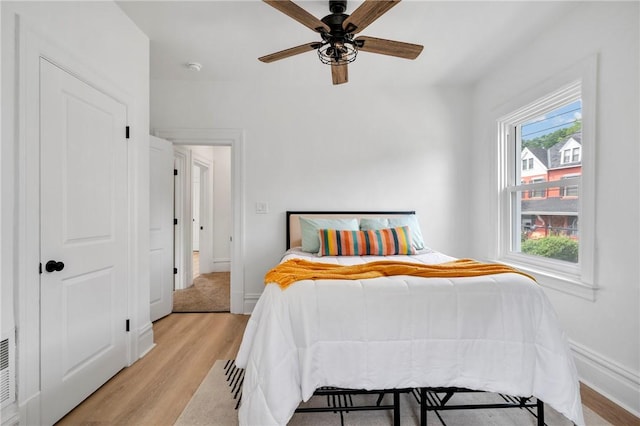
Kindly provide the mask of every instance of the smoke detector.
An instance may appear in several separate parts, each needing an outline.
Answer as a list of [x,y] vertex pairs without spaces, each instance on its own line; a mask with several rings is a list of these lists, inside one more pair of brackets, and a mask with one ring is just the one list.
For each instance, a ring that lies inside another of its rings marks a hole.
[[198,72],[202,69],[202,65],[200,63],[196,62],[190,62],[186,64],[186,68],[191,71]]

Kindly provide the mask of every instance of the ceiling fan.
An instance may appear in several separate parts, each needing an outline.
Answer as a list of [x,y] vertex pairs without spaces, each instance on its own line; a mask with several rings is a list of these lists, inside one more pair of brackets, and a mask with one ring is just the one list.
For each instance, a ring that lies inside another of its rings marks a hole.
[[316,49],[321,62],[331,65],[332,79],[334,85],[348,82],[348,63],[355,61],[358,51],[368,52],[410,59],[415,59],[423,49],[422,45],[408,43],[365,36],[353,37],[360,32],[398,3],[401,0],[366,0],[350,15],[345,14],[347,0],[329,0],[329,6],[330,14],[322,18],[318,19],[296,4],[289,0],[262,0],[266,3],[316,32],[320,34],[322,41],[312,42],[267,55],[258,59],[263,62],[268,63]]

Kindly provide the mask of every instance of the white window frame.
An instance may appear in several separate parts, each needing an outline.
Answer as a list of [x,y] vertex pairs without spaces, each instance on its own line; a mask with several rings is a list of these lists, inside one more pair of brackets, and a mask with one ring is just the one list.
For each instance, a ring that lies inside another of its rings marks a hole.
[[[594,272],[595,210],[595,130],[597,58],[595,55],[554,78],[550,79],[521,97],[510,102],[511,112],[498,119],[499,171],[498,247],[496,260],[516,267],[532,274],[541,285],[590,300],[595,300],[596,287],[593,280]],[[514,184],[519,176],[515,159],[519,158],[521,152],[516,152],[516,136],[513,128],[545,113],[577,99],[582,99],[582,144],[581,148],[582,176],[556,181],[550,181],[533,184]],[[578,185],[579,197],[579,259],[578,264],[518,253],[519,233],[513,232],[514,227],[519,225],[519,214],[520,198],[516,195],[525,191],[571,186]],[[517,208],[512,218],[512,208]]]

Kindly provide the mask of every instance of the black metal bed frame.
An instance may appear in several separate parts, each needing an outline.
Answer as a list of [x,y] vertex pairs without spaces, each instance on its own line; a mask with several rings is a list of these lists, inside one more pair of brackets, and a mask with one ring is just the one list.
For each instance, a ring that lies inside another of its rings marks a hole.
[[[427,416],[429,411],[434,411],[444,425],[444,422],[438,411],[485,409],[500,409],[513,408],[526,409],[537,418],[537,426],[545,426],[543,401],[533,397],[515,397],[499,394],[503,399],[505,403],[448,404],[455,393],[480,393],[484,391],[453,387],[431,387],[376,390],[359,390],[330,387],[321,387],[314,392],[314,396],[327,396],[327,407],[301,407],[295,410],[300,413],[329,412],[340,413],[341,426],[345,426],[343,413],[353,411],[386,410],[393,410],[393,426],[401,426],[400,395],[404,393],[411,393],[420,406],[420,426],[427,426]],[[353,405],[352,395],[375,394],[379,395],[375,405]],[[389,393],[393,395],[393,404],[381,404],[384,396]],[[535,414],[529,409],[536,409]],[[443,398],[438,394],[444,394]]]
[[[303,413],[326,412],[338,412],[340,415],[341,425],[344,425],[344,420],[343,413],[353,411],[392,410],[393,410],[393,426],[400,426],[401,415],[400,412],[400,394],[412,392],[412,388],[399,389],[395,389],[380,391],[373,390],[369,391],[329,387],[323,387],[318,389],[314,392],[314,396],[327,396],[327,407],[303,407],[296,409],[296,412]],[[352,395],[363,395],[365,394],[378,394],[379,396],[375,405],[353,405]],[[381,404],[383,397],[390,392],[393,396],[393,404]]]
[[[515,397],[499,394],[506,401],[503,403],[487,403],[446,405],[455,393],[477,393],[482,391],[453,387],[424,387],[419,389],[420,417],[420,426],[427,426],[427,415],[428,411],[435,411],[438,416],[438,411],[479,409],[493,409],[516,408],[523,409],[536,408],[537,426],[544,426],[544,403],[539,399],[535,397],[535,402],[532,401],[533,397]],[[437,393],[444,393],[445,395],[442,399]]]
[[[427,412],[432,410],[444,425],[444,422],[438,411],[468,409],[488,409],[515,408],[526,409],[533,414],[533,409],[536,408],[537,426],[544,426],[544,406],[542,401],[538,399],[533,403],[532,398],[515,397],[499,394],[506,403],[484,404],[473,404],[447,405],[454,394],[464,392],[483,392],[462,388],[440,387],[408,388],[384,390],[359,390],[331,387],[321,387],[314,392],[314,396],[326,396],[326,407],[300,407],[295,411],[302,413],[325,412],[332,412],[340,414],[341,425],[344,425],[344,414],[353,411],[382,410],[393,410],[393,426],[399,426],[401,422],[400,395],[404,393],[409,393],[414,397],[420,408],[420,426],[427,426]],[[238,410],[242,397],[242,387],[244,380],[244,369],[236,368],[234,360],[228,360],[224,367],[224,373],[232,396],[237,402],[234,409]],[[354,405],[352,395],[378,394],[378,398],[374,405]],[[393,394],[393,404],[382,404],[383,399],[386,394]]]

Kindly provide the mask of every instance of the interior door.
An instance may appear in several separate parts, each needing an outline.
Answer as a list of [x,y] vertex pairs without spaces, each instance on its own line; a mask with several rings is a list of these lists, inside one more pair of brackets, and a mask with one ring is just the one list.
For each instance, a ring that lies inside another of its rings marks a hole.
[[150,141],[150,304],[150,313],[152,322],[171,313],[173,305],[173,291],[174,287],[173,278],[173,212],[174,168],[173,147],[171,142],[151,136]]
[[126,106],[42,58],[40,64],[40,142],[41,164],[40,174],[41,242],[41,408],[42,424],[54,423],[109,379],[127,364],[127,270],[128,264],[127,177]]
[[191,228],[188,223],[192,220],[190,206],[191,200],[190,182],[191,176],[191,170],[189,166],[191,162],[191,156],[190,151],[182,147],[174,146],[174,169],[177,170],[174,181],[174,216],[175,220],[174,231],[174,267],[178,270],[174,277],[175,283],[174,289],[179,290],[184,289],[192,284]]
[[[201,170],[199,166],[193,164],[192,171],[192,214],[193,218],[192,223],[192,251],[200,251],[201,205],[201,188],[202,184],[201,179]],[[197,275],[198,271],[194,271],[194,275]]]

